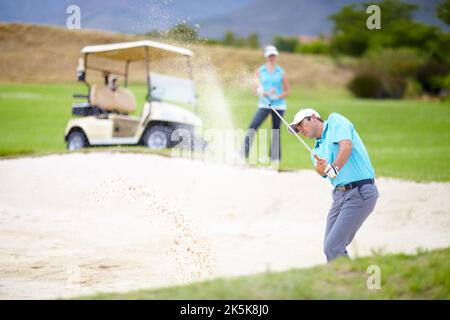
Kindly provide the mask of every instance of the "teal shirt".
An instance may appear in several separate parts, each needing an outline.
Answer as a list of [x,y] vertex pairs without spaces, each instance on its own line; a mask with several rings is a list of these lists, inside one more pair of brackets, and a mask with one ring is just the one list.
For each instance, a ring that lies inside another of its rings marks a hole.
[[[280,66],[276,65],[274,71],[271,73],[269,73],[265,64],[259,68],[259,79],[264,91],[269,92],[273,89],[275,89],[275,95],[278,96],[282,94],[283,90],[283,78],[284,70]],[[275,109],[286,110],[286,103],[285,99],[272,99],[271,97],[267,97],[267,98]],[[258,106],[260,108],[269,108],[262,99],[259,99]]]
[[[352,140],[352,151],[347,162],[339,172],[338,176],[334,179],[329,179],[334,187],[344,185],[356,181],[366,179],[370,179],[375,177],[375,173],[370,160],[366,149],[361,139],[350,121],[338,113],[332,113],[324,123],[322,137],[317,139],[313,152],[317,154],[320,158],[325,158],[328,163],[333,163],[338,154],[339,148],[338,141],[345,140]],[[315,166],[316,161],[312,155],[312,160]]]

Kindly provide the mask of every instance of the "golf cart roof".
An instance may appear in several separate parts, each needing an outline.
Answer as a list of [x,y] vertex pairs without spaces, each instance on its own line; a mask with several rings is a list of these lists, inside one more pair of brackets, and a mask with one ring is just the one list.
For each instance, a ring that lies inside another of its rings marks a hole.
[[148,56],[150,60],[156,60],[169,57],[192,56],[193,52],[187,49],[167,44],[148,40],[141,40],[143,41],[138,41],[118,43],[88,46],[84,47],[81,51],[81,53],[88,54],[93,54],[100,57],[111,59],[129,61],[134,61],[145,60],[146,56],[146,50],[148,50]]

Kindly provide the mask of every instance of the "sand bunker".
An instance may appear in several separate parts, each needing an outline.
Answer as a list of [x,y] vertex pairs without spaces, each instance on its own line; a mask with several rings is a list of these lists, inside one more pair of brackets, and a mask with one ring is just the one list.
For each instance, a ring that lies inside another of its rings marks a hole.
[[[234,167],[187,160],[148,155],[107,153],[90,153],[4,160],[0,162],[0,298],[6,299],[66,297],[103,291],[121,291],[186,283],[221,276],[229,276],[309,266],[326,262],[321,249],[327,211],[331,201],[329,184],[310,170],[281,173],[269,170]],[[376,209],[359,232],[350,250],[352,256],[370,254],[372,249],[382,249],[388,252],[414,252],[417,247],[430,248],[450,246],[450,183],[421,184],[387,179],[377,179],[381,198]]]

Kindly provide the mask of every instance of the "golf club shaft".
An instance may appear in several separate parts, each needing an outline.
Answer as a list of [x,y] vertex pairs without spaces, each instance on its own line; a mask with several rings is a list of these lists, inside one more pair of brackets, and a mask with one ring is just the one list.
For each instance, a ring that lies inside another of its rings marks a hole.
[[280,119],[287,127],[290,132],[299,140],[312,155],[318,160],[320,159],[311,149],[303,140],[290,126],[286,121],[278,112],[267,99],[266,97],[262,96],[261,95],[262,98],[265,102],[276,114]]

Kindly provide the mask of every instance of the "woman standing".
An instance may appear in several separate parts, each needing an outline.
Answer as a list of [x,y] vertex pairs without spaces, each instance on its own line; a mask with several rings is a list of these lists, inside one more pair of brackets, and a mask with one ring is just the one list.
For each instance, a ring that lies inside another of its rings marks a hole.
[[[280,66],[275,63],[279,54],[277,49],[273,46],[266,46],[265,51],[266,63],[259,67],[255,74],[255,81],[253,91],[257,96],[257,87],[262,88],[263,94],[271,103],[282,117],[286,109],[286,103],[285,99],[290,93],[290,87],[286,72]],[[245,157],[248,158],[251,144],[258,128],[270,113],[272,117],[272,140],[270,154],[272,165],[278,165],[281,156],[280,133],[280,119],[264,102],[260,97],[257,110],[253,117],[247,132],[243,146]]]

